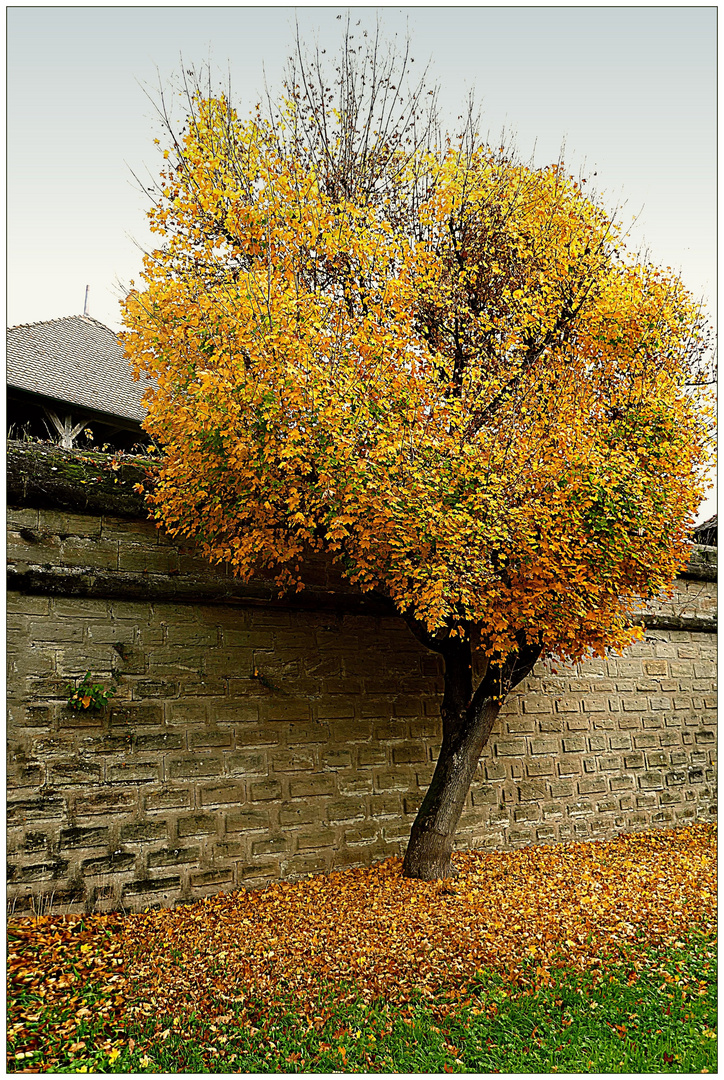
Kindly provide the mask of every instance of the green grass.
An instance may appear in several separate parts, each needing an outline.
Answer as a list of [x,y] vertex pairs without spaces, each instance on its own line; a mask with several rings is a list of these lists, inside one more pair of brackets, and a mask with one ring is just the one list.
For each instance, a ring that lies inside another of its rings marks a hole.
[[[9,1034],[9,1069],[58,1072],[212,1072],[545,1072],[575,1073],[660,1072],[690,1073],[716,1070],[716,952],[714,940],[695,933],[680,948],[666,953],[638,953],[637,967],[622,962],[594,973],[561,972],[548,987],[535,989],[525,981],[513,986],[497,973],[477,972],[461,1001],[439,996],[392,1005],[378,1000],[367,1005],[352,991],[321,987],[312,1013],[302,1014],[288,1001],[244,1001],[244,1022],[230,1012],[220,1018],[175,1018],[158,1014],[130,1024],[121,1016],[102,1024],[90,1017],[77,1021],[73,1013],[41,1012],[31,1028],[38,1047],[19,1046]],[[85,995],[92,1013],[94,998],[91,990]]]

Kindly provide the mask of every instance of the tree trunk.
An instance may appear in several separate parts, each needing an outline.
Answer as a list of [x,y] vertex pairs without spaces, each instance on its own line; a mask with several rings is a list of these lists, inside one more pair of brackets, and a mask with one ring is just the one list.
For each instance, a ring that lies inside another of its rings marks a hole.
[[413,825],[403,865],[404,876],[425,880],[436,880],[450,876],[452,851],[458,822],[482,751],[500,709],[500,703],[489,703],[477,724],[470,724],[459,733],[457,738],[448,734],[444,737],[432,781]]
[[443,654],[445,663],[444,692],[441,710],[443,729],[442,745],[431,783],[413,824],[403,864],[403,876],[424,880],[439,880],[452,874],[451,860],[456,830],[481,753],[489,738],[507,692],[530,672],[540,653],[540,647],[522,644],[518,653],[511,654],[502,665],[490,665],[474,693],[472,683],[472,651],[469,641],[447,641],[439,646],[427,642]]

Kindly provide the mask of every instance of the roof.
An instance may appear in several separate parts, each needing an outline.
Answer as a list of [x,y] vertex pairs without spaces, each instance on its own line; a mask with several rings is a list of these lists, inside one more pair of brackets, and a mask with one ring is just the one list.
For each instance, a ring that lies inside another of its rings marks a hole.
[[705,545],[712,546],[717,546],[717,516],[716,514],[711,517],[694,528],[694,533],[698,542]]
[[140,422],[147,412],[140,402],[148,383],[144,377],[135,382],[129,364],[114,332],[100,322],[87,316],[70,316],[49,321],[15,326],[7,330],[7,386],[61,400],[66,403]]

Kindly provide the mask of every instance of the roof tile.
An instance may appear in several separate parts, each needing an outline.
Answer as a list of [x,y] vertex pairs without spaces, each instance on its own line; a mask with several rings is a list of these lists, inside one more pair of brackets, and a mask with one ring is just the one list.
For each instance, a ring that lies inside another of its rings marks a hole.
[[71,316],[63,318],[12,327],[7,330],[7,386],[55,398],[68,403],[140,422],[146,411],[140,402],[149,381],[144,377],[135,382],[129,364],[114,332],[100,322],[87,316]]

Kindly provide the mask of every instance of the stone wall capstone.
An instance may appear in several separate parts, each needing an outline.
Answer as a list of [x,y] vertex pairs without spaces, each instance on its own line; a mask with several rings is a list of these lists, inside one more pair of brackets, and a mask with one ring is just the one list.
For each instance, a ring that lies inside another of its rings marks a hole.
[[[142,519],[21,505],[8,513],[8,822],[9,902],[16,910],[51,903],[55,910],[135,910],[196,900],[211,893],[372,862],[403,852],[410,827],[434,768],[440,740],[441,659],[420,646],[405,624],[384,605],[358,595],[325,563],[309,564],[307,596],[279,601],[264,582],[245,587]],[[542,662],[508,700],[480,760],[458,831],[457,846],[487,848],[610,837],[619,832],[709,819],[715,815],[716,757],[715,695],[716,621],[715,550],[699,549],[671,599],[654,601],[644,610],[645,639],[625,653],[570,666],[554,661]],[[67,706],[67,684],[88,672],[118,692],[101,712],[75,712]]]

